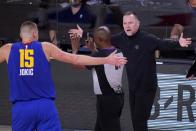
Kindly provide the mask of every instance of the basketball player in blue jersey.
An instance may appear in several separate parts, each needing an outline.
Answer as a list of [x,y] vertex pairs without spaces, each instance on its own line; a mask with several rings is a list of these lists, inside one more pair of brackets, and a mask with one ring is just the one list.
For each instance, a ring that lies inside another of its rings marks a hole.
[[54,102],[56,96],[55,95],[54,84],[51,75],[50,66],[49,62],[51,58],[64,62],[69,63],[83,65],[88,65],[111,64],[119,66],[124,64],[127,62],[125,58],[117,56],[114,53],[104,58],[95,58],[87,56],[71,54],[62,51],[54,45],[50,43],[46,42],[38,42],[38,31],[37,26],[34,22],[26,21],[21,25],[20,32],[20,36],[22,41],[11,44],[7,44],[0,48],[0,63],[6,61],[8,64],[8,69],[10,85],[10,100],[13,104],[12,109],[12,130],[15,131],[61,131],[61,126],[56,108]]
[[[120,118],[124,103],[124,95],[122,89],[122,81],[121,83],[123,71],[124,66],[116,66],[105,64],[102,65],[80,66],[78,67],[82,68],[86,68],[92,70],[93,80],[94,94],[96,95],[97,101],[96,103],[97,117],[96,123],[94,131],[121,131],[120,120]],[[122,52],[114,47],[111,43],[111,37],[109,29],[105,26],[102,26],[97,28],[94,32],[93,38],[91,38],[87,39],[88,42],[86,44],[87,47],[92,50],[92,52],[91,56],[96,57],[105,57],[109,55],[116,50],[117,50],[116,54],[120,55],[118,56],[123,56]],[[77,36],[71,34],[71,40],[73,51],[73,53],[76,53],[78,49],[79,45],[79,40]]]

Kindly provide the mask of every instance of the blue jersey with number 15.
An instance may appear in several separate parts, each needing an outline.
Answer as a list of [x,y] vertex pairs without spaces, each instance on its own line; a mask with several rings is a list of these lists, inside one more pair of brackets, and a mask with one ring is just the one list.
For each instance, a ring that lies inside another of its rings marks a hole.
[[10,85],[10,100],[11,102],[22,101],[44,98],[55,99],[54,83],[53,82],[51,74],[50,65],[43,51],[41,43],[37,41],[33,41],[33,42],[26,45],[20,42],[13,43],[10,53],[8,63],[8,70]]

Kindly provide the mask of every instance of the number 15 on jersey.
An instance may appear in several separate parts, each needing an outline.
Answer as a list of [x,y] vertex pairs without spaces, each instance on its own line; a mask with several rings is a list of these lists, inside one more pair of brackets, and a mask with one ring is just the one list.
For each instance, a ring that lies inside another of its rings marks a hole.
[[20,74],[18,75],[23,76],[32,76],[33,74],[34,60],[34,56],[33,58],[34,54],[34,50],[30,49],[21,49],[19,50],[20,56]]
[[30,49],[21,49],[19,50],[20,54],[20,68],[30,68],[34,67],[34,59],[33,54],[34,56],[34,50]]

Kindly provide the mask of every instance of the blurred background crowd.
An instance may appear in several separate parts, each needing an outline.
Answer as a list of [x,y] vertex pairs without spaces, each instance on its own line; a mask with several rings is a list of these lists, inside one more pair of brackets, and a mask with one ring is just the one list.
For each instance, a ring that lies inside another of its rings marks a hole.
[[[193,60],[195,55],[196,50],[195,46],[196,32],[196,26],[193,24],[196,23],[196,0],[128,0],[0,0],[0,44],[2,45],[8,42],[16,41],[20,39],[18,35],[20,25],[23,21],[27,20],[31,20],[37,23],[39,28],[40,41],[49,41],[58,46],[64,50],[69,52],[71,50],[69,32],[68,34],[69,29],[77,28],[77,24],[81,27],[87,32],[91,33],[97,27],[103,25],[107,25],[110,29],[112,34],[122,31],[122,16],[124,12],[129,10],[133,11],[137,13],[141,21],[141,28],[146,31],[154,34],[158,36],[163,39],[178,39],[181,33],[184,32],[184,36],[192,38],[193,42],[192,46],[188,48],[184,49],[177,49],[171,52],[158,52],[154,55],[158,58],[170,58],[189,59]],[[86,39],[85,35],[81,41],[81,48],[85,42],[82,42]]]

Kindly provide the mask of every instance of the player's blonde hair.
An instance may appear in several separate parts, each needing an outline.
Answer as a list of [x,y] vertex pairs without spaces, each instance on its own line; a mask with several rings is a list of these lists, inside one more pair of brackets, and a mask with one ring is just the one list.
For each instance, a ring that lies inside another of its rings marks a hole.
[[38,39],[38,30],[37,26],[34,22],[28,21],[24,21],[26,22],[23,22],[20,28],[20,35],[22,39],[25,38],[26,39],[30,39],[34,38]]

